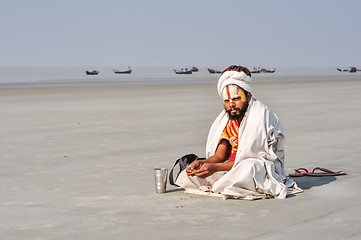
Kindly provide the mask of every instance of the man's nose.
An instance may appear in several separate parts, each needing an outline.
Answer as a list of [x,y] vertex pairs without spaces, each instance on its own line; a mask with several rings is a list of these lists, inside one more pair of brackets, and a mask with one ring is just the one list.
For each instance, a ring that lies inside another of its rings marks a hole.
[[231,106],[234,106],[235,104],[236,103],[232,100],[229,101],[229,102]]

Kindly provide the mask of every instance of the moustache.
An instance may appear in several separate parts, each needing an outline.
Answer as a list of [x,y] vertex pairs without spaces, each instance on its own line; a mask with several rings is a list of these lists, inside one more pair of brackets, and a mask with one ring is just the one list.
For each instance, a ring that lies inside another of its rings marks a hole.
[[241,109],[237,107],[231,107],[231,109],[230,107],[228,111],[227,109],[228,112],[236,110],[236,111],[240,111]]

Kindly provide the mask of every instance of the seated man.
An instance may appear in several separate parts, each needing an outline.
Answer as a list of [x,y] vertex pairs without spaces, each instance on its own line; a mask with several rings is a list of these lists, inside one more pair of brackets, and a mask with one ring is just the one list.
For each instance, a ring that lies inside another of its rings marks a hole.
[[215,120],[211,127],[206,144],[206,160],[197,160],[190,164],[177,178],[176,184],[191,193],[220,195],[226,198],[232,198],[253,199],[273,197],[282,199],[286,197],[288,191],[293,193],[302,191],[292,180],[287,177],[284,168],[284,151],[283,147],[284,139],[283,130],[277,116],[259,101],[252,97],[251,78],[251,73],[247,68],[233,65],[224,70],[218,82],[218,93],[223,98],[224,109]]

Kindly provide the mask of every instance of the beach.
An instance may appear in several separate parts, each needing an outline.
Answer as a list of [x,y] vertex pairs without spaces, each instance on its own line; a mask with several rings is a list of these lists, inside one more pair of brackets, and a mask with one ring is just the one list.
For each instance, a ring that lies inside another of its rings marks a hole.
[[272,199],[251,201],[239,200],[224,200],[220,198],[187,194],[168,184],[166,194],[155,194],[153,168],[160,167],[171,168],[177,158],[189,153],[204,157],[207,135],[211,124],[223,107],[216,89],[217,80],[195,83],[150,84],[146,85],[117,84],[113,81],[108,84],[40,84],[6,85],[0,86],[1,131],[0,172],[0,233],[5,240],[36,239],[186,239],[359,239],[361,235],[361,196],[360,189],[361,117],[361,79],[339,79],[317,81],[311,78],[307,81],[253,82],[253,96],[269,107],[279,117],[285,131],[286,170],[289,174],[296,168],[324,167],[335,171],[344,170],[348,175],[333,177],[300,177],[294,179],[304,192],[282,200]]

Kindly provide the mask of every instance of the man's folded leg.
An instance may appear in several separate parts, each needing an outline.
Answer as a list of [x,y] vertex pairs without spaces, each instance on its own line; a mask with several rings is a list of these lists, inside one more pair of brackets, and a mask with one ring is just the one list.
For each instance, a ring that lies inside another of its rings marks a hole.
[[176,181],[176,184],[181,187],[187,190],[190,189],[194,189],[199,190],[204,188],[202,187],[211,187],[215,181],[216,181],[226,173],[224,172],[217,172],[212,175],[208,177],[203,179],[195,176],[188,176],[185,170],[183,170],[178,177]]

